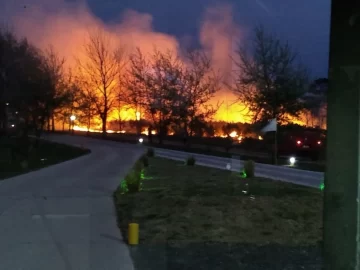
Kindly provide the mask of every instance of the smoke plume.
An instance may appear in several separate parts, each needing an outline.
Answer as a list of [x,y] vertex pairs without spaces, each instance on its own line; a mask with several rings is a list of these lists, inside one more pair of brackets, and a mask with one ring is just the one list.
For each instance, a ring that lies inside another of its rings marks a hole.
[[[68,65],[74,64],[74,57],[78,57],[88,32],[94,29],[100,29],[104,31],[118,44],[125,47],[129,50],[139,47],[145,53],[151,52],[155,46],[158,50],[169,50],[180,54],[180,43],[177,37],[155,31],[152,24],[152,15],[130,10],[121,13],[122,20],[116,24],[106,24],[92,14],[85,0],[80,1],[50,0],[1,0],[5,2],[0,13],[0,21],[15,32],[20,37],[25,37],[41,49],[46,49],[51,44],[61,57],[65,57]],[[223,6],[210,7],[205,10],[199,35],[199,39],[203,50],[207,51],[211,55],[214,65],[214,69],[218,70],[227,81],[231,81],[232,65],[231,57],[241,34],[239,27],[234,24],[230,5],[221,5]],[[226,100],[216,116],[217,120],[242,121],[240,113],[241,106],[225,106],[233,103],[234,97],[229,91],[222,90],[213,102]]]

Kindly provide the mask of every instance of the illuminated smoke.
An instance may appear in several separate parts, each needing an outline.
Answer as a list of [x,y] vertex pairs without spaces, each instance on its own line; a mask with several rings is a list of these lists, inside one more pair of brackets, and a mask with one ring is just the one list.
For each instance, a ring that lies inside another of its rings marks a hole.
[[[67,60],[67,65],[72,66],[74,62],[74,57],[82,57],[79,53],[86,38],[87,33],[94,29],[101,29],[109,34],[117,44],[124,46],[130,51],[138,46],[145,53],[151,52],[155,47],[160,50],[170,50],[175,53],[179,52],[180,44],[176,37],[155,31],[152,25],[152,16],[130,10],[123,12],[120,23],[107,25],[91,13],[85,1],[43,0],[3,0],[4,3],[0,12],[0,19],[20,36],[28,38],[30,42],[43,49],[52,44],[56,51]],[[202,47],[211,55],[215,69],[220,71],[224,78],[229,82],[231,81],[232,64],[231,57],[236,44],[241,36],[240,28],[234,24],[230,5],[223,5],[210,7],[205,11],[199,37]],[[216,116],[217,120],[243,121],[240,104],[227,107],[226,104],[231,105],[236,98],[226,90],[222,90],[213,102],[226,100]]]

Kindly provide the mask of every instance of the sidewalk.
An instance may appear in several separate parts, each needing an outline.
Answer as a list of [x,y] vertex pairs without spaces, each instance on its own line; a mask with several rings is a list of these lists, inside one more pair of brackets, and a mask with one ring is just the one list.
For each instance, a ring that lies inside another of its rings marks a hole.
[[0,255],[1,269],[48,270],[90,270],[111,270],[115,269],[128,270],[134,269],[127,245],[123,242],[120,231],[117,226],[113,203],[112,194],[119,182],[141,153],[141,149],[130,145],[101,143],[97,141],[79,137],[61,136],[60,141],[83,145],[92,150],[91,154],[74,160],[0,182]]

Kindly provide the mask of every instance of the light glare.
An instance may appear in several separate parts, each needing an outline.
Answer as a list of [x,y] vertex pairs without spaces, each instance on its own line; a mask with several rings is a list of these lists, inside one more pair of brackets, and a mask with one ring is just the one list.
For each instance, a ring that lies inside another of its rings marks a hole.
[[294,157],[290,157],[289,161],[290,163],[290,165],[294,165],[296,161],[296,158]]

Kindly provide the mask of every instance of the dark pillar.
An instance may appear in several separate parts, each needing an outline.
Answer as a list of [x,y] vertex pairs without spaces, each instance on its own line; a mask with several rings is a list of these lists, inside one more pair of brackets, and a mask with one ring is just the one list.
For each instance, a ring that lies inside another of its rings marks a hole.
[[360,17],[356,20],[354,16],[359,12],[359,0],[332,0],[331,23],[329,74],[328,109],[327,126],[328,131],[327,140],[327,167],[325,177],[324,222],[324,247],[325,269],[338,270],[360,270],[360,214],[359,210],[360,178]]

